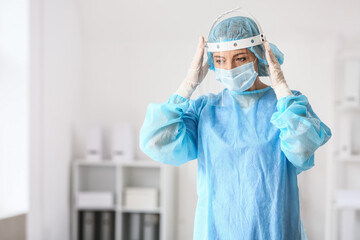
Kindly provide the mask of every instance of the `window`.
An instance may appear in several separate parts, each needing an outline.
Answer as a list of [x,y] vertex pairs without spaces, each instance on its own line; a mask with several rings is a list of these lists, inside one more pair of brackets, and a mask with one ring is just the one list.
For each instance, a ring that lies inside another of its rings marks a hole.
[[28,208],[28,182],[29,142],[28,137],[29,133],[28,92],[28,83],[29,79],[28,60],[29,37],[28,30],[28,2],[25,0],[0,0],[0,218],[2,218],[21,213],[27,212]]

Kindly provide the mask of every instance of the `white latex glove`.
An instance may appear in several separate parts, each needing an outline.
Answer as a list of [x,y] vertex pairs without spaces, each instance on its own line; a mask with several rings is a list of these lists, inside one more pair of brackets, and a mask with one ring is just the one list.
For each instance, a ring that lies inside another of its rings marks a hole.
[[263,44],[266,50],[266,58],[269,65],[269,69],[270,73],[271,85],[274,90],[278,100],[284,97],[291,95],[293,95],[286,82],[282,71],[279,63],[277,59],[273,53],[269,44],[266,40]]
[[199,41],[196,53],[193,59],[189,69],[186,77],[175,93],[185,98],[189,99],[196,88],[202,81],[205,77],[208,71],[209,66],[206,61],[204,65],[202,65],[204,52],[205,42],[204,37],[200,36]]

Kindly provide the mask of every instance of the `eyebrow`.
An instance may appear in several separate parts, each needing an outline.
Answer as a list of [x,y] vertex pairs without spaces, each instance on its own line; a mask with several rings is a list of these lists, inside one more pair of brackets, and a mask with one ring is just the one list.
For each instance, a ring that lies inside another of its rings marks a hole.
[[246,52],[241,52],[236,54],[232,57],[235,57],[241,55],[245,55],[249,53]]
[[[235,57],[241,55],[246,55],[249,53],[245,52],[241,52],[236,54],[232,57]],[[220,56],[213,56],[216,58],[224,58],[226,57]]]

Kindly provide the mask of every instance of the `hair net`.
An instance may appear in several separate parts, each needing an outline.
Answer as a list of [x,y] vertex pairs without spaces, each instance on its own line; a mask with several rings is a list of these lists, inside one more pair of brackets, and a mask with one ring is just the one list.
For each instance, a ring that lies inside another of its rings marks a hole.
[[[259,31],[255,22],[250,18],[242,16],[237,16],[235,17],[227,18],[214,27],[209,34],[208,43],[223,42],[244,39],[258,35]],[[269,66],[268,65],[265,55],[265,50],[263,44],[247,48],[259,59],[258,66],[258,72],[259,76],[269,76],[265,66]],[[271,48],[273,52],[280,64],[282,64],[284,60],[283,54],[274,44],[270,43]],[[214,65],[212,52],[207,52],[208,57],[207,61],[209,65],[211,70],[214,70]]]

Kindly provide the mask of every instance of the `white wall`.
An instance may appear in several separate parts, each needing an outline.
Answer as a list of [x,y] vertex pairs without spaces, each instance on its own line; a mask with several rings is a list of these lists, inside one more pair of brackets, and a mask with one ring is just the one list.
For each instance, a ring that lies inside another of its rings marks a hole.
[[33,0],[31,4],[32,63],[31,70],[32,83],[37,87],[32,89],[31,99],[32,117],[32,142],[31,177],[30,208],[28,234],[28,239],[61,240],[70,238],[70,163],[72,159],[72,128],[74,123],[81,120],[81,88],[82,74],[81,67],[82,61],[81,56],[82,48],[80,42],[80,34],[76,1],[69,0],[51,0],[43,1]]
[[81,83],[82,77],[81,64],[82,48],[80,40],[80,32],[76,2],[71,0],[49,0],[44,2],[44,57],[43,64],[44,70],[43,74],[44,90],[43,89],[44,115],[43,135],[44,141],[44,180],[44,239],[60,240],[65,239],[69,239],[70,199],[69,193],[70,179],[70,162],[72,159],[72,146],[71,144],[72,124],[81,118]]
[[[165,102],[176,89],[184,77],[194,52],[199,35],[206,35],[215,17],[219,14],[241,4],[257,17],[270,41],[275,43],[286,54],[283,69],[290,88],[299,90],[309,98],[314,109],[321,119],[331,127],[333,125],[332,114],[334,61],[336,57],[336,51],[342,43],[337,41],[339,35],[360,36],[360,29],[354,26],[360,19],[357,10],[360,6],[359,1],[351,0],[336,2],[307,0],[296,3],[285,1],[248,2],[244,4],[238,1],[169,1],[161,0],[153,1],[73,0],[48,0],[44,6],[44,144],[44,199],[45,239],[58,239],[69,230],[68,197],[69,165],[71,150],[69,143],[71,121],[75,123],[74,157],[83,157],[84,143],[84,132],[83,127],[95,123],[103,123],[107,130],[116,122],[125,120],[132,123],[137,135],[143,121],[147,106],[151,102]],[[309,239],[324,239],[327,152],[327,145],[316,152],[316,166],[311,170],[302,174],[299,178],[302,215]],[[179,189],[180,193],[179,212],[178,239],[191,239],[192,235],[196,200],[196,161],[179,167],[180,174]],[[141,158],[145,157],[136,144],[136,157]],[[184,201],[191,196],[194,201]]]

